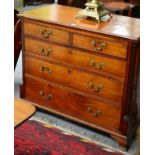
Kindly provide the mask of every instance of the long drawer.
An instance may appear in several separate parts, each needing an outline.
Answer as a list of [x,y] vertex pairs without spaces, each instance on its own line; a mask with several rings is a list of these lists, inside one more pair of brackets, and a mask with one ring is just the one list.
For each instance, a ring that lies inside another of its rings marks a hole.
[[120,118],[120,114],[121,112],[120,107],[115,106],[110,104],[98,101],[79,95],[64,89],[38,81],[34,80],[30,78],[25,78],[24,81],[25,98],[32,101],[37,103],[37,104],[50,109],[75,118],[81,120],[94,124],[101,127],[106,127],[110,128],[117,129],[119,128]]
[[70,42],[70,36],[69,32],[62,30],[55,28],[57,27],[50,26],[50,27],[42,25],[39,25],[27,22],[24,22],[24,34],[39,38],[46,40],[52,41],[68,45]]
[[30,52],[39,55],[58,60],[71,64],[82,67],[85,69],[88,69],[102,74],[114,75],[122,77],[126,76],[125,75],[125,73],[126,61],[109,58],[92,54],[88,53],[82,51],[64,47],[59,45],[49,44],[44,42],[29,38],[25,38],[25,52]]
[[72,88],[75,89],[98,96],[110,99],[121,102],[123,91],[123,82],[100,76],[98,76],[82,71],[74,69],[73,68],[54,63],[51,60],[51,63],[29,56],[25,56],[25,73],[38,77],[43,79],[61,84]]
[[83,35],[79,34],[74,34],[73,37],[73,46],[76,47],[93,51],[97,53],[102,53],[118,57],[126,58],[127,56],[127,49],[128,45],[127,42],[118,42],[117,40],[113,41],[106,40],[101,38],[99,38],[88,36]]

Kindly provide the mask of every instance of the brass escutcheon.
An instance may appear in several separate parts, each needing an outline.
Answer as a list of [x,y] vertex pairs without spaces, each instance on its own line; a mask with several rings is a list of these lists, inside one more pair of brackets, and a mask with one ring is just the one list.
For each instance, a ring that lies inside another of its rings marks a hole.
[[40,72],[45,72],[45,71],[49,73],[47,74],[51,74],[52,73],[52,69],[51,71],[48,67],[43,66],[40,68]]
[[40,29],[40,32],[43,38],[48,39],[52,34],[53,36],[53,32],[50,30],[44,29]]
[[100,70],[104,68],[105,66],[106,65],[102,62],[103,63],[97,63],[93,60],[91,60],[90,63],[90,65],[94,67],[96,69],[100,69]]
[[45,93],[42,91],[39,92],[39,93],[42,98],[46,100],[51,100],[53,98],[52,94],[50,94],[46,96],[45,97]]
[[101,42],[97,43],[94,39],[93,41],[92,39],[91,44],[95,51],[101,51],[105,48],[106,44],[106,43]]
[[101,114],[101,111],[99,110],[97,110],[96,113],[92,114],[92,116],[97,117]]
[[94,113],[93,114],[93,109],[90,107],[88,107],[87,110],[90,114],[91,112],[91,114],[93,117],[97,117],[102,113],[100,112],[102,111],[98,110]]
[[93,89],[94,92],[100,92],[101,90],[102,88],[103,90],[103,86],[100,84],[99,84],[95,87],[92,81],[88,82],[88,84],[89,88]]
[[47,53],[43,47],[41,48],[40,49],[40,53],[45,56],[49,56],[49,55],[52,51],[52,49],[50,48],[48,48]]

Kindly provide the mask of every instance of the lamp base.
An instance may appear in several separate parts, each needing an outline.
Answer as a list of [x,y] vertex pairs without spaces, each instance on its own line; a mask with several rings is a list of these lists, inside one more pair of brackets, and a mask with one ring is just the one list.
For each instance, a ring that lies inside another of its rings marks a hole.
[[88,1],[85,5],[86,7],[85,9],[80,11],[78,14],[76,18],[85,18],[90,17],[96,19],[98,22],[107,21],[112,17],[110,12],[107,10],[105,8],[103,4],[98,2],[94,3],[94,1],[93,0],[89,2]]

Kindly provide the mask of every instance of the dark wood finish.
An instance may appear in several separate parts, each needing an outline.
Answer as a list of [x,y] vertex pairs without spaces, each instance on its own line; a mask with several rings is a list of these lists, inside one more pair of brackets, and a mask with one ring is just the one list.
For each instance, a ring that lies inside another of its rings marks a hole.
[[[24,7],[25,5],[28,5],[30,4],[33,5],[33,2],[35,4],[36,2],[42,2],[42,3],[54,3],[54,0],[23,0],[24,1]],[[35,3],[34,2],[35,2]]]
[[[109,22],[98,23],[92,20],[80,20],[74,19],[79,10],[80,9],[57,5],[49,6],[26,12],[19,15],[22,20],[23,38],[23,85],[21,88],[21,94],[23,98],[33,101],[35,105],[46,110],[89,126],[108,133],[122,145],[129,147],[132,141],[138,123],[136,107],[135,93],[137,89],[137,78],[139,62],[139,20],[133,18],[115,15],[113,17]],[[99,65],[103,60],[106,64],[102,71]],[[39,32],[40,28],[47,29],[42,33]],[[47,31],[53,31],[52,35],[48,35]],[[92,58],[95,62],[95,64],[91,62]]]
[[80,7],[84,8],[86,6],[84,4],[88,1],[86,0],[58,0],[58,4],[67,5],[77,7],[79,7],[82,8]]
[[21,20],[17,18],[17,14],[20,13],[16,10],[14,10],[14,69],[16,67],[17,61],[19,57],[20,52],[22,48],[21,33]]
[[[139,4],[139,0],[127,0],[129,1],[125,0],[102,0],[100,1],[104,4],[105,8],[109,10],[110,12],[124,15],[125,13],[125,11],[127,11],[127,15],[129,16],[133,16],[133,12],[132,12],[135,7],[135,5]],[[72,6],[76,7],[80,7],[85,8],[85,5],[84,4],[88,1],[86,0],[79,0],[81,1],[77,0],[58,0],[59,5],[60,4]]]
[[19,15],[19,13],[15,8],[14,10],[14,26],[15,26],[18,20],[19,20],[17,16],[18,13]]
[[133,17],[133,12],[132,12],[135,7],[135,4],[133,3],[128,2],[124,0],[102,0],[103,4],[104,4],[106,9],[107,9],[111,12],[114,13],[118,13],[124,15],[125,13],[125,11],[127,11],[127,15],[131,17],[132,15]]

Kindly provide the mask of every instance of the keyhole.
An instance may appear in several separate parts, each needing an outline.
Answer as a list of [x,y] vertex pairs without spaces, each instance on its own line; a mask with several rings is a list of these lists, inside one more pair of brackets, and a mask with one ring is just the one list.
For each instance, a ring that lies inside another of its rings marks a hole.
[[71,70],[68,70],[69,75],[71,72]]

